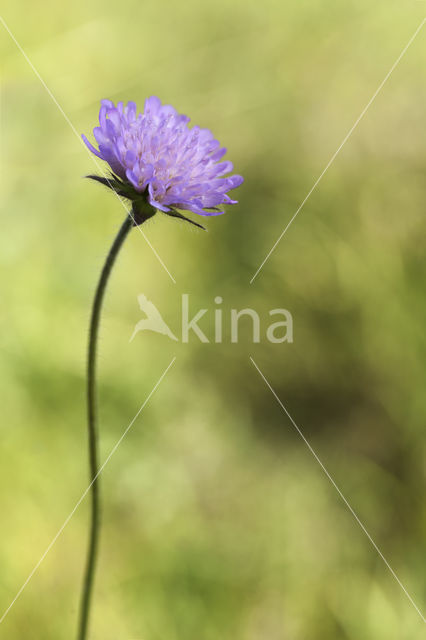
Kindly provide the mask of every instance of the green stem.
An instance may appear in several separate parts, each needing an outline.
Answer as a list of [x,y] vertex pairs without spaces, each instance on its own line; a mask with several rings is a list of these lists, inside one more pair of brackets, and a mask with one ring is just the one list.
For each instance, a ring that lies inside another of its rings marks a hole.
[[96,564],[100,525],[99,482],[99,467],[98,438],[96,420],[96,363],[97,341],[100,317],[104,295],[110,274],[118,254],[125,240],[133,225],[133,216],[127,216],[117,234],[105,261],[96,290],[92,308],[89,333],[87,368],[87,406],[89,461],[90,473],[91,505],[91,515],[89,543],[81,602],[78,640],[86,640],[87,636],[90,607]]

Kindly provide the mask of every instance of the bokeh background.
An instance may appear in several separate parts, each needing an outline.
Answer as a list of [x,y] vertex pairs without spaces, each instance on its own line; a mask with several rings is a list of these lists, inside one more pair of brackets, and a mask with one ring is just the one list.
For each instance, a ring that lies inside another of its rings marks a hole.
[[[91,640],[416,640],[424,637],[424,623],[249,360],[251,354],[418,606],[425,602],[424,430],[426,414],[425,278],[426,202],[425,87],[426,27],[422,30],[254,283],[251,277],[426,14],[425,2],[386,0],[187,1],[17,2],[2,4],[3,18],[78,132],[92,132],[101,98],[142,101],[152,93],[215,132],[246,181],[238,193],[240,204],[209,223],[207,234],[159,214],[145,226],[145,233],[175,279],[174,284],[140,233],[134,230],[118,262],[106,301],[99,360],[101,452],[104,460],[174,356],[174,364],[111,459],[102,476],[103,531],[90,636]],[[111,193],[81,177],[95,170],[91,158],[5,29],[0,25],[1,79],[1,294],[0,601],[3,614],[87,486],[84,380],[86,336],[91,299],[102,260],[125,212]],[[0,639],[74,639],[87,536],[88,501],[78,509],[0,626]],[[177,343],[148,331],[128,340],[141,315],[136,298],[140,292],[153,301],[176,333],[180,330],[181,293],[189,293],[191,310],[210,309],[200,326],[212,337],[214,296],[222,296],[227,325],[223,344]],[[286,307],[294,317],[294,343],[270,344],[264,338],[269,308]],[[256,308],[262,320],[262,342],[253,344],[248,323],[236,344],[229,344],[230,308]]]

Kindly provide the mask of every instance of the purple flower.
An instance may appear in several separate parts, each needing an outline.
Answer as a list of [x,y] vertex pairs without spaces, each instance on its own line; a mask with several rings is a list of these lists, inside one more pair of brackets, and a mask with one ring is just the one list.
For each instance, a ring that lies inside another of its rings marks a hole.
[[202,129],[196,126],[190,129],[188,116],[178,114],[171,105],[162,105],[158,97],[152,96],[145,101],[144,113],[138,113],[135,102],[128,102],[125,107],[121,101],[115,106],[111,100],[102,100],[99,115],[99,126],[92,131],[100,149],[95,148],[83,134],[83,141],[94,154],[109,164],[121,188],[121,195],[137,198],[143,194],[151,206],[164,212],[173,212],[173,207],[206,216],[224,213],[219,207],[225,204],[237,204],[226,193],[243,183],[243,178],[238,175],[224,176],[232,171],[233,165],[228,161],[220,162],[226,152],[208,129]]

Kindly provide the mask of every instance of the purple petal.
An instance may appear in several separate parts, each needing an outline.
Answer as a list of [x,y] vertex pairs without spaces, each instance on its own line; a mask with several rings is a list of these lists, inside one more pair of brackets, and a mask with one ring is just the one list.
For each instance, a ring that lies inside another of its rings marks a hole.
[[81,136],[85,144],[91,152],[101,159],[103,159],[101,154],[100,153],[89,141],[83,133],[82,136]]
[[137,191],[140,191],[141,189],[139,184],[139,180],[136,174],[132,170],[128,169],[127,168],[126,172],[126,176],[130,183],[134,186]]
[[159,98],[155,96],[150,96],[152,97],[147,98],[145,102],[145,113],[149,113],[153,115],[155,115],[159,110],[161,106],[161,102]]

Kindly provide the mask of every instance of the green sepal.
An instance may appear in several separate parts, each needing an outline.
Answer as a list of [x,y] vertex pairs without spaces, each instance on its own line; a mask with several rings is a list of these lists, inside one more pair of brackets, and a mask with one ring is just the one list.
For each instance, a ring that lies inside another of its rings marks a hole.
[[171,208],[171,210],[167,212],[161,212],[168,216],[178,218],[183,220],[201,229],[206,231],[206,228],[200,224],[186,217],[175,209]]

